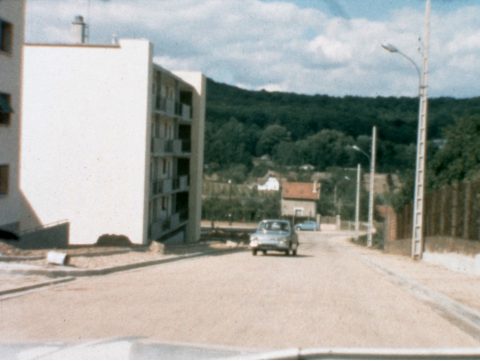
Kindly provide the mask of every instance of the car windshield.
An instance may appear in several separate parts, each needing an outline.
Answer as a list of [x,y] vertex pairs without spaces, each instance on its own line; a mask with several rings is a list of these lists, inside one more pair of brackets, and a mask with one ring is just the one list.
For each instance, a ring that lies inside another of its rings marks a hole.
[[258,230],[264,232],[264,233],[281,232],[289,232],[290,228],[290,227],[288,222],[280,221],[264,221],[259,224]]

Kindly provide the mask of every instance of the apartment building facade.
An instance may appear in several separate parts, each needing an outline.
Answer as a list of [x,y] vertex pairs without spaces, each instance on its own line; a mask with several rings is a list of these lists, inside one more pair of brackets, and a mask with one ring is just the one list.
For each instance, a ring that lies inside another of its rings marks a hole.
[[24,0],[14,1],[0,0],[0,230],[15,232],[19,230],[21,196],[19,190],[19,154],[20,110],[21,106],[20,95],[22,49],[24,38]]
[[22,226],[28,227],[63,222],[68,223],[70,244],[93,244],[102,237],[121,236],[136,244],[148,244],[151,240],[196,242],[200,236],[201,194],[203,159],[206,84],[205,77],[200,73],[173,73],[153,62],[153,45],[147,40],[126,40],[110,45],[72,44],[26,44],[24,51],[24,88],[21,170],[21,186],[29,206],[24,209]]

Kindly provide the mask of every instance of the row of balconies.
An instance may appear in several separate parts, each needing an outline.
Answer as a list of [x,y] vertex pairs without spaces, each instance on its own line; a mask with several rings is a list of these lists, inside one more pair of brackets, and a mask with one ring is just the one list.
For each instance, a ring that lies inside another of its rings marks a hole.
[[187,154],[191,152],[191,141],[189,140],[177,139],[173,139],[153,138],[151,145],[151,152],[157,154],[167,154],[178,155]]
[[187,191],[189,187],[189,179],[188,175],[184,175],[174,178],[170,178],[159,180],[153,181],[151,188],[151,197],[159,194],[166,194],[170,193],[175,192]]
[[178,117],[186,121],[191,121],[192,117],[192,110],[191,106],[176,101],[172,99],[168,99],[164,97],[158,96],[155,99],[155,110],[164,113],[168,116],[174,117]]
[[180,211],[171,215],[167,216],[162,216],[157,220],[151,223],[149,227],[150,237],[152,239],[159,239],[165,234],[176,229],[188,220],[188,210],[180,210]]

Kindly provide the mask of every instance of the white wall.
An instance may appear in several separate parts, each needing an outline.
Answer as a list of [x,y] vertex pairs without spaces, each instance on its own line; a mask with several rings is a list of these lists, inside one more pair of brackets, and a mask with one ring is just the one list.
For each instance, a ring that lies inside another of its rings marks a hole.
[[206,79],[204,75],[198,72],[178,72],[173,73],[189,84],[194,88],[196,92],[193,101],[192,138],[192,147],[190,163],[190,182],[189,205],[189,219],[187,227],[187,242],[193,242],[198,241],[200,237],[201,209],[201,199],[203,179],[204,143],[205,120],[206,98]]
[[266,181],[264,185],[258,185],[257,187],[259,191],[279,191],[280,187],[280,183],[277,179],[273,177],[269,177],[267,181]]
[[134,243],[145,243],[147,239],[148,184],[150,135],[150,100],[151,44],[145,40],[121,40],[118,46],[46,46],[25,45],[23,122],[22,141],[21,187],[35,214],[24,212],[25,227],[31,226],[35,215],[43,225],[65,219],[70,222],[70,242],[74,244],[88,244],[96,242],[99,236],[106,234],[126,235]]
[[19,0],[15,1],[0,1],[0,19],[7,21],[13,25],[13,38],[12,53],[7,53],[0,51],[0,92],[11,94],[11,105],[14,111],[10,118],[10,125],[6,126],[0,124],[0,164],[9,164],[9,191],[7,195],[0,195],[0,226],[16,223],[20,220],[20,195],[18,189],[19,134],[21,117],[20,92],[21,72],[21,57],[24,32],[24,0]]

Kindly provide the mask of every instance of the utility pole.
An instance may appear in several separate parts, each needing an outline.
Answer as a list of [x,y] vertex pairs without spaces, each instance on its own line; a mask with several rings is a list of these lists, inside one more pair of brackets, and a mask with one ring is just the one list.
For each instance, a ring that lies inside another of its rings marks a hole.
[[420,102],[419,109],[418,131],[415,182],[414,208],[412,238],[412,259],[421,259],[423,254],[424,236],[424,201],[425,187],[424,189],[425,178],[427,130],[427,119],[428,97],[427,91],[428,87],[428,73],[429,49],[430,27],[430,20],[431,4],[430,0],[426,0],[424,35],[422,47],[423,63],[419,91]]
[[373,126],[372,133],[371,155],[370,158],[371,162],[370,167],[370,175],[369,204],[368,223],[368,227],[367,246],[372,248],[373,242],[373,224],[374,202],[374,183],[375,173],[376,151],[376,143],[377,133],[376,126]]
[[361,166],[359,162],[357,165],[357,175],[356,192],[355,213],[355,228],[356,238],[358,239],[359,235],[359,231],[360,229],[359,225],[360,205],[360,194],[361,174]]

